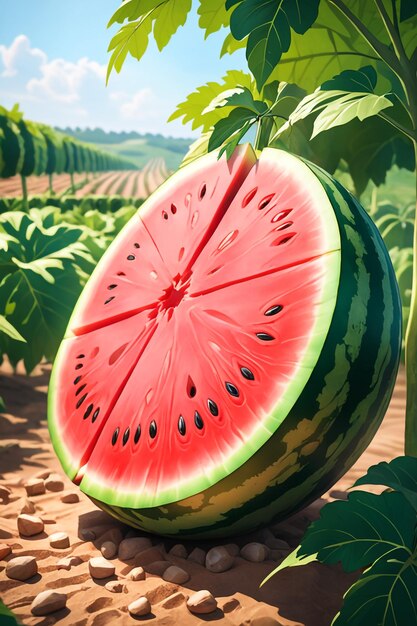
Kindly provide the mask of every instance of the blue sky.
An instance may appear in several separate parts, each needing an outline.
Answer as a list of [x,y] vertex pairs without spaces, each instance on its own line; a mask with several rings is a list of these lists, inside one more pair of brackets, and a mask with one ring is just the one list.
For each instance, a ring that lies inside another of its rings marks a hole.
[[210,80],[217,80],[229,69],[246,67],[243,51],[219,60],[219,52],[225,33],[216,33],[204,41],[203,31],[198,28],[196,11],[189,18],[185,27],[180,28],[167,47],[160,53],[152,41],[141,62],[128,58],[120,75],[112,74],[108,88],[105,87],[105,71],[108,58],[107,47],[115,27],[110,31],[106,29],[106,23],[119,4],[116,0],[75,0],[59,2],[55,0],[11,0],[2,14],[0,25],[0,103],[8,107],[18,101],[27,117],[57,126],[100,126],[108,130],[136,130],[140,132],[157,132],[177,136],[194,136],[198,134],[179,122],[167,123],[167,118],[181,100],[196,87]]

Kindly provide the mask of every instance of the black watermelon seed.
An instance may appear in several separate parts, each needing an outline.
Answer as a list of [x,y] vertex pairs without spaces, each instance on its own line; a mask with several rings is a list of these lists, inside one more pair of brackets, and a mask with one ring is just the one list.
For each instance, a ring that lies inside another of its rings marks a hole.
[[149,432],[150,436],[152,439],[156,437],[157,431],[157,426],[155,421],[153,420],[152,420],[149,427]]
[[235,397],[239,397],[239,392],[236,386],[229,382],[225,382],[226,389],[230,395],[234,396]]
[[111,290],[117,287],[117,284],[111,284],[109,285],[108,285],[107,289],[110,290]]
[[179,432],[183,437],[186,433],[186,426],[185,421],[182,415],[180,415],[178,422],[178,428]]
[[124,433],[122,441],[124,447],[125,446],[129,438],[130,434],[130,429],[131,428],[127,427]]
[[189,395],[191,398],[195,396],[196,394],[196,388],[195,386],[191,386],[190,390],[189,391]]
[[77,370],[81,369],[83,366],[83,365],[84,364],[80,363],[76,365],[75,368]]
[[251,370],[250,370],[246,367],[241,367],[240,369],[242,376],[248,380],[254,380],[254,375]]
[[279,304],[271,307],[263,314],[266,316],[271,316],[275,315],[280,312],[283,308],[283,306]]
[[128,260],[130,261],[135,260],[135,256],[133,254],[129,254],[127,257],[127,261]]
[[115,299],[115,296],[112,296],[108,298],[104,303],[104,304],[108,304],[110,302]]
[[76,408],[78,409],[84,401],[86,399],[87,395],[88,394],[84,394],[77,402],[76,404]]
[[116,443],[118,438],[119,432],[120,431],[119,427],[117,427],[114,432],[112,438],[112,445],[114,446]]
[[260,333],[256,333],[256,336],[260,339],[264,341],[270,341],[274,340],[274,337],[267,333],[261,332]]
[[197,428],[201,430],[203,428],[204,424],[201,416],[198,411],[195,411],[194,417],[194,421]]
[[85,354],[78,354],[76,358],[78,359],[85,358]]
[[87,408],[83,416],[83,418],[84,420],[88,418],[91,413],[93,409],[93,404],[90,404]]
[[77,390],[75,395],[78,396],[86,386],[86,384],[84,384],[80,386]]
[[134,242],[134,247],[138,249],[140,248],[140,244],[136,242],[135,244]]
[[76,385],[77,385],[79,381],[80,381],[82,377],[80,376],[78,376],[74,379],[73,384]]
[[135,432],[134,439],[134,443],[137,444],[140,438],[141,432],[141,428],[139,424]]
[[168,213],[165,211],[163,211],[163,217],[166,221],[168,218]]
[[200,200],[205,196],[207,188],[205,183],[204,183],[201,188],[199,194],[199,198]]
[[209,410],[213,416],[218,416],[218,407],[216,403],[210,399],[207,400]]
[[94,413],[92,419],[93,424],[96,420],[99,414],[100,410],[100,408],[97,408]]

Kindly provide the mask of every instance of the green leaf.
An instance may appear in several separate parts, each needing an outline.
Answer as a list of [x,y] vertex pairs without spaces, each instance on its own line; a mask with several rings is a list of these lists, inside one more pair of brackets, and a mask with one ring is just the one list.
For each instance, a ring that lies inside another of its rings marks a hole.
[[222,93],[229,89],[236,90],[237,86],[245,87],[252,91],[253,89],[253,81],[250,75],[242,71],[236,70],[231,70],[226,73],[221,82],[209,82],[199,87],[193,92],[187,96],[186,100],[178,105],[176,110],[170,117],[168,122],[182,117],[183,125],[191,121],[193,130],[202,126],[202,132],[207,132],[216,122],[224,117],[225,113],[217,107],[210,108],[209,104]]
[[153,34],[159,50],[161,51],[168,43],[172,36],[175,34],[179,27],[185,24],[186,20],[192,4],[192,0],[168,0],[162,4],[156,16],[154,26]]
[[382,462],[369,468],[366,474],[355,482],[353,486],[370,485],[383,485],[403,494],[413,508],[417,513],[417,459],[410,456],[402,456],[394,459],[388,463]]
[[204,114],[216,108],[233,106],[231,107],[241,107],[253,112],[256,116],[266,112],[267,108],[267,104],[263,101],[259,100],[255,100],[251,90],[246,87],[237,86],[237,88],[229,90],[220,94],[210,104],[203,112]]
[[343,607],[332,622],[332,626],[362,626],[366,624],[374,624],[380,626],[406,626],[417,623],[417,563],[404,551],[395,551],[389,560],[382,559],[375,562],[345,594]]
[[13,325],[2,315],[0,315],[0,333],[6,334],[13,339],[17,341],[26,342],[26,341]]
[[21,622],[3,602],[0,599],[0,616],[1,620],[0,621],[2,626],[20,626]]
[[196,159],[202,156],[208,152],[208,145],[212,130],[204,133],[191,144],[188,151],[179,167],[183,167],[190,163]]
[[230,11],[225,8],[225,0],[199,0],[198,15],[199,13],[199,27],[205,31],[205,38],[206,38],[213,33],[228,25],[230,21]]
[[322,83],[320,86],[320,90],[336,90],[348,92],[360,92],[373,93],[377,83],[377,74],[375,70],[370,64],[357,70],[345,70],[331,79]]
[[240,41],[234,38],[230,31],[226,36],[221,49],[220,56],[222,57],[226,54],[232,54],[236,51],[240,49],[245,48],[247,43],[247,38],[243,39]]
[[251,127],[254,122],[248,119],[239,130],[222,146],[219,152],[218,158],[220,158],[225,151],[227,159],[230,159],[235,149],[238,144],[244,137]]
[[161,0],[125,0],[119,8],[118,8],[109,21],[107,26],[108,28],[115,23],[122,23],[127,20],[132,21],[137,20],[140,16],[144,15],[156,7],[161,3]]
[[417,14],[417,3],[413,0],[400,0],[400,22],[406,21]]
[[288,555],[277,567],[261,582],[260,587],[264,585],[268,581],[276,574],[281,571],[289,567],[293,567],[306,565],[312,562],[317,561],[317,556],[316,554],[301,556],[299,555],[300,545]]
[[[283,53],[288,51],[291,41],[291,28],[299,33],[305,33],[316,20],[318,12],[319,0],[242,0],[233,11],[230,20],[231,34],[238,40],[248,37],[246,52],[249,67],[255,77],[259,91],[265,83],[280,60]],[[237,3],[233,0],[225,3],[228,8]]]
[[113,51],[108,64],[106,82],[108,82],[112,70],[115,69],[118,74],[121,70],[128,53],[139,61],[147,49],[149,37],[152,27],[152,12],[149,12],[143,16],[136,22],[129,23],[121,27],[111,40],[109,46],[108,51]]
[[241,131],[246,126],[246,122],[251,121],[255,121],[256,115],[247,109],[239,107],[231,111],[228,116],[218,121],[214,126],[213,132],[210,137],[208,145],[208,150],[211,151],[217,149],[236,132]]

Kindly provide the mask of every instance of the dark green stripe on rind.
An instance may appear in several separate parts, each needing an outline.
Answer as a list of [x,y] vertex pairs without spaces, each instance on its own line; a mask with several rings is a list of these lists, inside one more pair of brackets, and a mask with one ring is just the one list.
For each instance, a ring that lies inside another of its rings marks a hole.
[[391,396],[398,368],[401,342],[401,309],[397,284],[388,253],[377,230],[366,213],[352,196],[323,171],[313,165],[307,164],[320,180],[334,208],[340,230],[342,246],[341,279],[336,307],[328,336],[316,367],[303,392],[286,419],[267,443],[239,469],[204,492],[177,503],[136,511],[97,503],[113,515],[151,532],[169,535],[180,534],[185,537],[213,537],[237,534],[261,525],[274,518],[281,519],[307,504],[325,491],[353,464],[370,442],[382,420]]

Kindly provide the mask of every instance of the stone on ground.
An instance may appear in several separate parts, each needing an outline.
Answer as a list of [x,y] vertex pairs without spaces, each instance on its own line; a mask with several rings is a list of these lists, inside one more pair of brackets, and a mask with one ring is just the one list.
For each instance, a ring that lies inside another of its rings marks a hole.
[[208,614],[214,612],[217,608],[217,601],[213,595],[207,590],[202,590],[195,593],[190,596],[187,602],[187,609],[194,614]]
[[44,616],[62,609],[66,606],[67,596],[65,593],[61,593],[51,590],[45,590],[37,595],[34,599],[31,605],[31,611],[34,616]]
[[21,581],[25,581],[37,574],[38,570],[36,558],[32,556],[20,556],[12,559],[7,563],[5,572],[8,578]]

